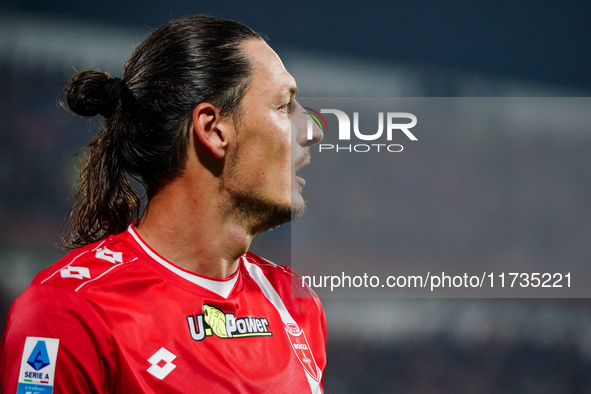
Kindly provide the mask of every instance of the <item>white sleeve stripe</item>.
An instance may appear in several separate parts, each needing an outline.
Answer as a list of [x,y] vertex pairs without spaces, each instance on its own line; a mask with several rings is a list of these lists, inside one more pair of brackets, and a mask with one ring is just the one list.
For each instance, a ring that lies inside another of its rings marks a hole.
[[[243,261],[246,268],[252,278],[259,286],[265,296],[278,312],[284,324],[292,323],[293,324],[297,324],[290,314],[281,298],[272,285],[268,280],[258,265],[251,263],[243,256]],[[307,379],[313,394],[320,394],[322,393],[319,382],[321,381],[322,371],[318,368],[318,383],[304,371],[304,373]]]
[[41,284],[45,283],[47,281],[60,271],[74,263],[77,259],[87,253],[92,251],[96,251],[105,241],[104,239],[102,242],[98,244],[95,248],[91,250],[87,250],[79,254],[74,258],[66,265],[60,268],[54,272],[41,282]]
[[291,316],[282,301],[279,295],[265,276],[260,268],[256,264],[250,263],[243,255],[243,261],[247,270],[251,276],[259,286],[265,296],[278,311],[284,324],[291,323],[296,324],[295,320]]
[[83,283],[75,289],[75,292],[77,292],[85,285],[96,280],[97,280],[112,270],[117,267],[124,264],[130,263],[138,259],[137,257],[127,262],[125,262],[113,265],[113,266],[98,276],[87,281]]

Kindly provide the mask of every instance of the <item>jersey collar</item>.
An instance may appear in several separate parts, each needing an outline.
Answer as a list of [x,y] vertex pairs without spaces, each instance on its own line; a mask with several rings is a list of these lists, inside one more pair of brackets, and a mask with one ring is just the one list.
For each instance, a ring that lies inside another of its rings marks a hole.
[[127,230],[133,238],[146,254],[158,263],[170,271],[186,280],[202,287],[222,297],[227,299],[238,280],[240,269],[237,270],[230,278],[224,279],[214,279],[192,273],[181,268],[166,260],[149,247],[136,232],[131,224]]

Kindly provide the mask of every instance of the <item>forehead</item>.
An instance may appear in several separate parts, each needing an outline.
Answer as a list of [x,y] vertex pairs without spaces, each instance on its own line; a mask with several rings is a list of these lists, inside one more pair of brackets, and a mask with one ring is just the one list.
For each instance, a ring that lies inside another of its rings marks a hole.
[[278,55],[264,41],[257,39],[247,40],[243,45],[245,52],[251,61],[253,66],[252,80],[249,89],[262,94],[273,95],[286,93],[293,96],[297,91],[297,87],[294,79],[287,71]]

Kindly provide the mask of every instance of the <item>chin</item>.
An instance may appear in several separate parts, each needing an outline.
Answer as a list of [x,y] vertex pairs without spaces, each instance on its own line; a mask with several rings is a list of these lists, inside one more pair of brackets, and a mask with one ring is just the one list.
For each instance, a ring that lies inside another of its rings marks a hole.
[[306,207],[305,201],[299,193],[297,193],[297,195],[292,196],[291,205],[291,220],[296,220],[302,217],[305,211]]
[[[257,233],[263,232],[277,227],[292,220],[293,216],[293,207],[289,199],[283,199],[283,201],[267,199],[255,193],[236,193],[231,196],[233,210],[239,219],[249,230],[253,235]],[[301,204],[295,204],[299,207],[296,210],[301,211]]]

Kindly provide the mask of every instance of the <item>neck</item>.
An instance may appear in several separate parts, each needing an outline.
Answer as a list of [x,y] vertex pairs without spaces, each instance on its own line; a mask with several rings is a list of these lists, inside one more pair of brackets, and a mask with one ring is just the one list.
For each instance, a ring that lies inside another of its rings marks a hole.
[[219,188],[213,187],[197,190],[191,186],[196,184],[207,185],[207,182],[195,182],[194,177],[189,183],[185,180],[191,174],[183,174],[164,188],[151,198],[142,218],[136,227],[138,233],[144,241],[163,257],[172,263],[191,272],[204,276],[221,279],[228,278],[238,269],[239,259],[248,249],[253,237],[248,228],[228,214],[219,194]]

